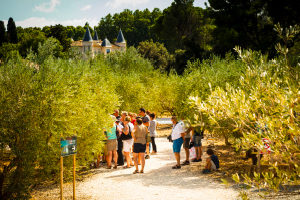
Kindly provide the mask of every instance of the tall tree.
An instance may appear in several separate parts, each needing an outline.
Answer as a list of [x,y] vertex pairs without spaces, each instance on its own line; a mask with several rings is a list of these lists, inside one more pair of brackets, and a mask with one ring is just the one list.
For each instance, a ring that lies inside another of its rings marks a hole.
[[7,33],[9,41],[9,42],[17,44],[15,43],[18,43],[18,39],[16,26],[14,21],[13,18],[10,17],[8,21],[7,28]]
[[0,21],[0,47],[5,41],[6,43],[6,31],[4,23],[4,21]]
[[82,40],[84,36],[85,32],[85,29],[81,26],[77,26],[74,30],[74,39],[73,37],[74,41]]
[[63,52],[68,51],[71,45],[71,40],[67,35],[67,29],[63,26],[59,24],[57,25],[48,27],[44,27],[43,30],[43,31],[47,37],[53,37],[57,39],[63,47]]
[[224,54],[228,51],[233,49],[236,44],[244,48],[250,48],[254,50],[260,50],[264,53],[267,52],[271,52],[271,49],[276,41],[276,35],[273,29],[273,24],[272,19],[268,14],[266,10],[267,1],[261,0],[254,0],[250,1],[240,0],[209,0],[211,16],[215,19],[215,23],[217,26],[214,33],[215,40],[215,44],[214,51],[219,54]]
[[162,15],[157,21],[154,28],[158,35],[166,44],[169,50],[173,51],[173,52],[177,49],[184,49],[184,40],[191,37],[194,33],[197,26],[198,28],[197,12],[194,6],[193,7],[194,0],[175,0],[171,5],[171,6],[164,10]]

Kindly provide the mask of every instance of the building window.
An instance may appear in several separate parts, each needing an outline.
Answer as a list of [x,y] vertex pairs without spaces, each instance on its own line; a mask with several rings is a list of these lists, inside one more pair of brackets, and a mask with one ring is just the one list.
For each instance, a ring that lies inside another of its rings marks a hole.
[[109,54],[111,52],[110,49],[106,49],[106,53]]

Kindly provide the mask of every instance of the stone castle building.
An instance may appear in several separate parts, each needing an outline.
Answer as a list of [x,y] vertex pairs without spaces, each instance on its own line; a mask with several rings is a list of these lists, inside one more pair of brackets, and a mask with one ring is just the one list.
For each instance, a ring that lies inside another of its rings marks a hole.
[[98,54],[102,54],[106,55],[112,52],[117,51],[125,51],[126,49],[126,42],[123,35],[121,28],[118,35],[115,44],[111,44],[109,40],[106,37],[103,41],[98,38],[97,32],[95,29],[93,38],[92,39],[91,34],[89,29],[87,26],[86,31],[83,40],[76,41],[72,41],[71,48],[78,52],[80,52],[85,55],[89,55],[93,57]]

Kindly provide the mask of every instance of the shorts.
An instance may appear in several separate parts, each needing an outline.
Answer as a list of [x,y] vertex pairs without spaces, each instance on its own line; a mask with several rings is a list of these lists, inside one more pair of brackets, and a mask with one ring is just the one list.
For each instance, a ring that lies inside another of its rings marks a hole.
[[194,142],[194,147],[201,147],[202,145],[201,141],[201,139],[202,141],[201,136],[194,136],[193,140]]
[[136,153],[145,153],[146,149],[146,144],[136,143],[134,143],[133,152]]
[[128,139],[130,140],[123,140],[123,151],[126,152],[130,152],[130,150],[133,144],[133,139]]
[[183,138],[181,137],[173,141],[173,152],[176,153],[180,153],[181,147],[183,143]]
[[189,149],[190,139],[191,138],[186,138],[184,139],[183,148],[188,149]]
[[107,140],[107,142],[106,146],[108,153],[109,151],[113,151],[117,150],[117,140],[115,139],[111,139],[113,140]]

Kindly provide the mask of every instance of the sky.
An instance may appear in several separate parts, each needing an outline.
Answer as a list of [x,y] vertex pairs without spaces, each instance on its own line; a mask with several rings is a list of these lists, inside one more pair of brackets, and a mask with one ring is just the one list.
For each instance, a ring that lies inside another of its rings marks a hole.
[[[143,10],[147,8],[151,11],[155,8],[158,8],[162,10],[170,6],[173,0],[1,0],[0,15],[0,20],[4,21],[6,26],[9,16],[13,18],[17,26],[28,27],[41,27],[49,25],[61,24],[65,26],[69,25],[78,26],[84,26],[85,22],[88,22],[92,27],[97,25],[101,18],[110,13],[112,14],[121,12],[125,9],[136,10],[136,9]],[[204,2],[208,0],[194,0],[194,6],[197,6],[205,8]]]

